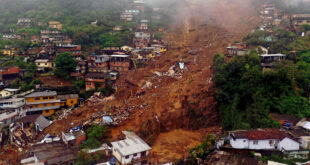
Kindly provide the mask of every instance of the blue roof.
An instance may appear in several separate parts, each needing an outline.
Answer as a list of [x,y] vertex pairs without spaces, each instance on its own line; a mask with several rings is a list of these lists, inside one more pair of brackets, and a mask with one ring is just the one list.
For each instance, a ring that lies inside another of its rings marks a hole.
[[103,123],[112,123],[113,121],[113,119],[109,116],[103,116]]

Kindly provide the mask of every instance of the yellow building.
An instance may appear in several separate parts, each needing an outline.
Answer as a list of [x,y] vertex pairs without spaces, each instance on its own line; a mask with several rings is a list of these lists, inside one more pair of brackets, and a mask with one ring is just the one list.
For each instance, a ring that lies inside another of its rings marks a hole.
[[41,114],[44,116],[50,116],[54,114],[56,110],[60,108],[60,103],[61,101],[57,99],[57,93],[54,91],[45,91],[43,92],[36,92],[29,95],[25,96],[26,102],[26,109],[27,115],[37,114]]
[[79,96],[78,94],[70,94],[66,95],[59,95],[58,94],[57,99],[61,101],[61,106],[66,107],[72,107],[77,105],[78,104]]
[[62,24],[60,22],[56,21],[49,21],[49,27],[55,29],[62,30]]
[[53,70],[54,66],[55,66],[53,61],[51,61],[48,59],[37,59],[36,61],[35,59],[35,63],[37,67],[38,72],[39,71],[42,71]]
[[3,49],[2,52],[3,55],[14,56],[16,53],[17,55],[17,52],[15,48],[10,48],[12,49]]

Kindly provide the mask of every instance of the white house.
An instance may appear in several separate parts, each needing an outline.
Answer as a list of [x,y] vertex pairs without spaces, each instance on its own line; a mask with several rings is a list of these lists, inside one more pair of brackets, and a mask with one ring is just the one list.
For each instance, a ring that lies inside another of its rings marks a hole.
[[230,144],[233,148],[240,149],[262,150],[271,150],[290,151],[299,150],[299,146],[300,146],[299,142],[293,138],[293,137],[286,133],[277,129],[261,129],[263,130],[259,130],[237,131],[229,132]]
[[16,94],[21,90],[19,89],[6,88],[1,91],[0,92],[0,97],[3,98],[12,96]]
[[117,159],[120,164],[128,164],[130,163],[139,165],[142,164],[147,164],[148,162],[148,158],[149,152],[152,148],[142,140],[142,139],[132,132],[123,131],[123,134],[125,134],[126,138],[125,140],[116,141],[111,143],[112,145],[112,150],[113,156]]
[[26,115],[25,110],[25,99],[23,98],[12,98],[8,99],[0,100],[0,108],[3,109],[8,110],[12,110],[13,112],[17,112],[20,117],[24,117]]

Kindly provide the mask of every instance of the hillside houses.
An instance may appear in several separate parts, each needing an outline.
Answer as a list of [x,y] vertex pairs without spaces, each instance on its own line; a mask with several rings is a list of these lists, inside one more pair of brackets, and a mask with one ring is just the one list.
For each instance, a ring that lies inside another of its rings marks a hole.
[[300,30],[301,26],[305,24],[306,24],[310,25],[310,14],[294,14],[291,16],[292,24],[293,25],[295,29]]

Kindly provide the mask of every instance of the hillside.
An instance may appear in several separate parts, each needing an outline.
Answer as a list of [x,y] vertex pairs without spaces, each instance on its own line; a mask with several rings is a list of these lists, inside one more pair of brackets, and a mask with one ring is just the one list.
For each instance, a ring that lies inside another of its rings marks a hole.
[[[223,52],[225,47],[229,43],[241,40],[243,36],[252,30],[259,22],[257,14],[251,0],[234,0],[233,2],[226,0],[221,1],[211,0],[209,1],[199,0],[193,1],[185,1],[179,9],[179,11],[164,38],[169,41],[170,45],[169,51],[161,57],[157,57],[155,61],[149,63],[146,68],[132,70],[122,75],[115,85],[116,91],[116,99],[109,102],[100,103],[82,107],[75,111],[65,119],[56,121],[48,128],[44,130],[43,135],[48,132],[59,135],[67,129],[81,124],[102,111],[108,110],[120,112],[129,116],[115,128],[112,128],[112,139],[117,139],[122,130],[132,130],[136,132],[148,142],[153,145],[152,156],[154,160],[164,161],[173,160],[180,158],[188,152],[188,149],[200,143],[205,136],[207,132],[212,132],[217,133],[221,131],[219,114],[216,109],[216,105],[212,80],[212,63],[213,55],[217,52]],[[173,147],[176,145],[174,140],[166,140],[167,138],[179,141],[183,139],[192,139],[183,141],[182,146],[183,150]],[[185,66],[184,70],[180,69],[179,65],[176,65],[174,71],[168,69],[179,62],[184,62]],[[145,89],[140,89],[147,83],[149,88]]]

